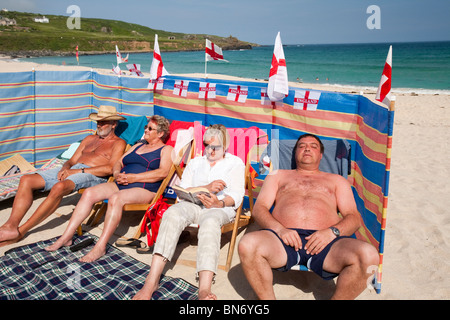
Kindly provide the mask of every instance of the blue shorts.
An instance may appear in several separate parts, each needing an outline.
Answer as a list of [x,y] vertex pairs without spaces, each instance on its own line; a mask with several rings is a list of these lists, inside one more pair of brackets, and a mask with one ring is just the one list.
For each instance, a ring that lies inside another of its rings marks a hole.
[[304,246],[307,242],[306,238],[317,230],[294,229],[299,235],[302,241],[302,249],[296,251],[294,247],[285,244],[277,234],[273,230],[269,229],[262,229],[273,232],[279,239],[283,245],[285,249],[287,256],[287,264],[283,267],[275,269],[276,270],[285,272],[290,270],[293,266],[298,265],[302,265],[306,267],[310,270],[317,274],[325,280],[330,280],[338,276],[338,274],[326,272],[323,268],[323,264],[326,257],[332,245],[338,240],[351,237],[342,236],[337,238],[332,241],[319,253],[315,255],[307,254]]
[[[74,191],[76,191],[83,188],[87,188],[98,184],[107,182],[107,178],[102,177],[98,177],[89,173],[76,173],[66,178],[66,180],[71,180],[75,185]],[[59,182],[57,178],[57,174],[61,169],[57,167],[56,169],[52,169],[44,171],[37,172],[45,181],[45,185],[44,189],[41,189],[42,192],[49,191],[55,184]],[[73,169],[89,168],[89,166],[82,164],[76,164],[70,168]]]

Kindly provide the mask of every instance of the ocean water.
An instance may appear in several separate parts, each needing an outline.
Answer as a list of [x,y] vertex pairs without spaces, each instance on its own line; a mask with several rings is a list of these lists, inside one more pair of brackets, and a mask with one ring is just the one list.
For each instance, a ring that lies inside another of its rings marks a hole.
[[[359,87],[367,89],[377,89],[381,77],[390,44],[344,44],[322,45],[285,45],[284,50],[287,66],[289,81],[299,81],[307,83],[315,83]],[[392,87],[394,92],[414,92],[450,94],[450,42],[419,42],[415,43],[392,43],[393,51]],[[268,79],[269,72],[273,51],[273,46],[264,46],[246,50],[224,51],[224,58],[230,62],[217,61],[207,62],[207,74],[221,74],[256,79]],[[169,73],[175,74],[186,73],[205,73],[204,50],[195,52],[162,52],[162,58],[165,66]],[[80,65],[95,68],[111,69],[116,62],[115,54],[79,56]],[[129,63],[141,64],[141,71],[148,77],[152,59],[152,53],[130,53]],[[75,56],[64,57],[37,57],[22,59],[39,63],[77,65]],[[126,64],[120,64],[121,69],[126,71]]]

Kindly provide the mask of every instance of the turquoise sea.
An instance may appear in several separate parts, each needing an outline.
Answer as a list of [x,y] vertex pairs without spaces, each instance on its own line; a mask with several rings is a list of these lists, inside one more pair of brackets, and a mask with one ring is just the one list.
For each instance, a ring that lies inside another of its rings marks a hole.
[[[373,88],[378,87],[390,44],[393,46],[393,65],[392,86],[393,90],[398,92],[407,91],[450,94],[450,42],[417,42],[415,43],[400,43],[309,45],[285,45],[284,50],[287,66],[289,81],[297,81],[297,77],[302,82]],[[224,56],[229,62],[207,62],[207,74],[221,74],[256,79],[268,79],[269,72],[273,51],[273,46],[254,47],[252,50],[224,51]],[[162,58],[165,66],[169,73],[173,74],[188,73],[205,73],[204,50],[194,52],[162,52]],[[95,68],[111,69],[116,62],[114,54],[80,56],[80,65]],[[130,53],[129,63],[141,64],[141,70],[148,78],[152,57],[152,53]],[[76,57],[68,56],[64,57],[40,57],[21,59],[39,63],[77,65]],[[126,64],[120,64],[121,69],[126,71]]]

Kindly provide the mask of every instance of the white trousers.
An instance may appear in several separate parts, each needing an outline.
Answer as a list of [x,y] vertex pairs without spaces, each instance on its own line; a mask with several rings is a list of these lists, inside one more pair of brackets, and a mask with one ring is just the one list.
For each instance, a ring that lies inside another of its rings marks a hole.
[[225,210],[218,208],[207,209],[189,202],[180,202],[173,205],[167,209],[163,216],[154,248],[154,254],[159,254],[170,261],[174,254],[181,233],[185,228],[191,224],[199,224],[198,237],[197,260],[197,272],[208,270],[217,273],[218,262],[220,250],[221,231],[221,227],[232,220]]

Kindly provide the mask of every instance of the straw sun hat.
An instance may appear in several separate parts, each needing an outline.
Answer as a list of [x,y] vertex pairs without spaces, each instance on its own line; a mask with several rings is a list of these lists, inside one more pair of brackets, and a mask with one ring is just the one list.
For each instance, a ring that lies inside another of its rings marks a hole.
[[92,120],[98,121],[117,120],[124,120],[125,118],[117,114],[116,108],[112,106],[101,105],[99,108],[98,113],[91,113],[88,117]]

